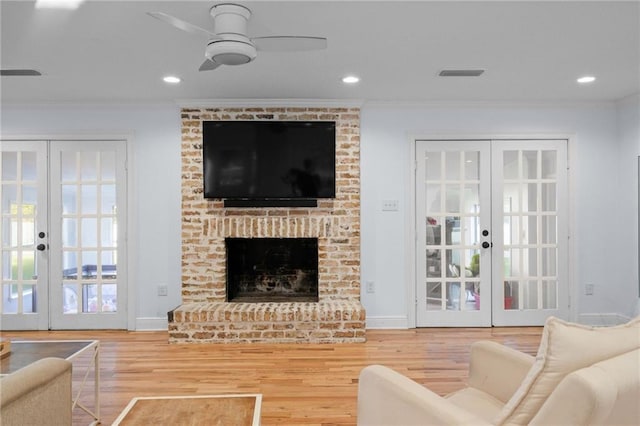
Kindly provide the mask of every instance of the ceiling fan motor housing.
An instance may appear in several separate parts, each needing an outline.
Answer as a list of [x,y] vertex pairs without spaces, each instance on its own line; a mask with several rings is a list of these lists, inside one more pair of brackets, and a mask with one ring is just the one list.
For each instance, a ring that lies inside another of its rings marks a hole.
[[224,3],[216,5],[211,8],[210,13],[214,21],[214,30],[223,40],[211,40],[208,44],[206,49],[205,56],[210,59],[219,64],[230,65],[238,65],[247,63],[255,59],[257,55],[256,48],[246,35],[248,19],[251,17],[251,11],[245,7],[237,4]]
[[251,11],[247,8],[243,6],[235,4],[226,3],[213,6],[210,10],[210,14],[214,21],[214,29],[217,34],[233,33],[246,35],[247,31],[247,24],[248,20],[251,16]]

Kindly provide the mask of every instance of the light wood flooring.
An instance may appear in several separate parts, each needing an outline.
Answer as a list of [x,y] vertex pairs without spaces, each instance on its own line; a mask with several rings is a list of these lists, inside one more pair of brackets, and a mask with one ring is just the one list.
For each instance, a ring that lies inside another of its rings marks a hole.
[[[101,423],[109,425],[125,407],[131,398],[138,396],[161,396],[254,393],[263,393],[262,425],[355,425],[358,376],[361,369],[369,364],[382,364],[390,367],[443,395],[463,387],[466,379],[470,344],[478,340],[493,340],[530,354],[536,353],[542,331],[542,327],[518,327],[514,328],[456,328],[397,330],[367,330],[367,343],[357,344],[191,344],[169,345],[167,332],[83,331],[25,332],[3,332],[1,336],[17,340],[83,339],[99,339],[101,343]],[[75,413],[74,424],[88,424],[88,417]],[[82,378],[74,368],[74,387],[79,386]],[[91,407],[92,397],[87,403]]]

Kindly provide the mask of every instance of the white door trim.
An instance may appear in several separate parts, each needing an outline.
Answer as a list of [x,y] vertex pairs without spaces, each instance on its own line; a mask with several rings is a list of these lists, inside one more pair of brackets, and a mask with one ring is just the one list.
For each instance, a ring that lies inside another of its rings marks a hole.
[[409,161],[406,168],[406,175],[405,197],[408,207],[405,212],[405,270],[407,274],[407,279],[405,283],[407,318],[407,328],[416,328],[416,246],[415,242],[416,234],[416,219],[415,215],[416,199],[415,189],[416,167],[416,140],[533,140],[564,139],[568,141],[567,150],[569,169],[567,173],[569,196],[567,201],[568,207],[568,258],[569,314],[570,320],[576,321],[578,309],[577,303],[579,292],[575,279],[577,275],[575,258],[577,243],[574,238],[573,225],[576,221],[575,212],[575,194],[574,187],[576,169],[575,148],[576,138],[575,134],[559,133],[542,134],[538,133],[506,134],[491,134],[481,133],[477,134],[433,133],[411,132],[408,136],[407,140],[409,147]]

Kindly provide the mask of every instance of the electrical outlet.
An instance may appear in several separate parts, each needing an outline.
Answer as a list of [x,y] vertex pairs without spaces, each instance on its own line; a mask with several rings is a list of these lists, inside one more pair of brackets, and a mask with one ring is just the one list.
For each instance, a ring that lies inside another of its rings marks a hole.
[[366,284],[366,292],[369,293],[375,293],[375,286],[374,281],[367,281]]
[[594,295],[595,284],[586,284],[585,289],[585,295],[592,296],[590,295]]
[[158,296],[167,296],[168,294],[168,287],[165,285],[159,285],[157,288],[157,292]]

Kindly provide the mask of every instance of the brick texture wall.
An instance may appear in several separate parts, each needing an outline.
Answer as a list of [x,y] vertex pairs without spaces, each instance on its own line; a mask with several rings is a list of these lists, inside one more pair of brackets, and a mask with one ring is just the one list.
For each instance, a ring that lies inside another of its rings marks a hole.
[[[318,237],[319,304],[284,305],[272,307],[274,311],[297,309],[316,311],[321,314],[308,316],[316,321],[337,306],[349,329],[336,326],[334,317],[330,329],[337,329],[335,339],[323,332],[321,341],[344,341],[364,339],[364,310],[360,304],[360,115],[358,108],[292,108],[248,107],[244,108],[185,108],[181,110],[182,126],[182,295],[183,305],[175,311],[174,321],[170,326],[171,341],[194,341],[239,340],[238,333],[228,338],[229,327],[219,322],[219,316],[203,315],[201,309],[227,311],[231,310],[258,311],[264,308],[259,302],[247,306],[225,302],[225,237]],[[223,208],[223,200],[203,198],[202,141],[202,122],[217,120],[275,120],[336,121],[336,198],[318,200],[318,208]],[[206,331],[193,320],[194,316],[185,314],[199,312],[196,318],[205,318],[209,329],[220,330],[218,334]],[[308,333],[291,332],[292,340],[313,340]],[[264,339],[249,325],[243,325],[253,337],[251,341],[274,340]],[[328,324],[296,325],[313,330],[326,329]],[[279,325],[285,329],[291,325]]]

